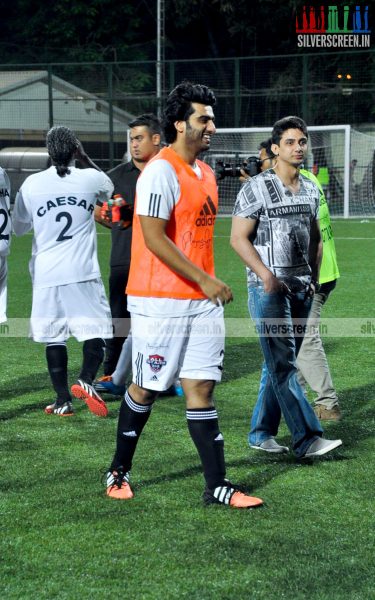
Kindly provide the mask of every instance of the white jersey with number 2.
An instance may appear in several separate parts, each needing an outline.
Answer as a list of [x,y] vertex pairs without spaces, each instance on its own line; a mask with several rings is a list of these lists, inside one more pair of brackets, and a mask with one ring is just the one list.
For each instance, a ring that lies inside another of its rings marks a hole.
[[12,216],[13,227],[16,234],[20,235],[33,228],[34,232],[30,270],[34,287],[44,288],[91,280],[100,277],[100,271],[97,256],[96,231],[94,217],[94,209],[97,200],[105,201],[109,199],[113,191],[113,183],[103,172],[91,168],[83,169],[69,167],[71,173],[62,177],[58,176],[55,166],[50,168],[40,173],[33,174],[26,179],[17,195]]

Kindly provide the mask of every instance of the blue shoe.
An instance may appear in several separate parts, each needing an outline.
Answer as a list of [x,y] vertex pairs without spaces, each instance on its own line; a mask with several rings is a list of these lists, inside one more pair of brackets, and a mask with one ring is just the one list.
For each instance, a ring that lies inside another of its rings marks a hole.
[[180,382],[180,380],[176,380],[175,384],[174,385],[175,390],[175,394],[180,397],[184,396],[184,392]]
[[117,396],[123,396],[125,393],[125,385],[117,385],[113,383],[111,376],[103,376],[94,382],[93,385],[94,389],[99,393],[106,393],[111,394]]

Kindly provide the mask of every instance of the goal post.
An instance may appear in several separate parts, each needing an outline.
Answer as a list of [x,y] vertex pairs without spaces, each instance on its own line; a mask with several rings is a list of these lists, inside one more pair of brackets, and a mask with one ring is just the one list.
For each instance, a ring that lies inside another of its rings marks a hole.
[[[309,150],[305,167],[316,174],[323,187],[330,209],[331,216],[341,218],[375,217],[375,136],[365,134],[356,130],[346,123],[342,125],[312,126],[308,127],[309,137]],[[219,162],[240,165],[251,156],[258,156],[259,144],[270,136],[272,128],[268,127],[250,128],[232,128],[218,129],[211,140],[210,151],[200,156],[216,171]],[[233,206],[241,184],[237,177],[227,177],[218,181],[220,206],[219,214],[224,216],[232,214]],[[130,133],[128,129],[127,136],[127,159],[130,160]]]
[[[349,125],[332,125],[328,126],[309,126],[309,151],[305,167],[315,173],[320,181],[325,192],[332,216],[344,218],[370,216],[375,217],[375,137],[356,131]],[[249,157],[258,155],[259,144],[270,136],[271,128],[262,127],[258,128],[234,128],[218,129],[211,141],[211,149],[203,158],[216,170],[219,162],[239,166]],[[237,177],[226,177],[218,181],[220,202],[220,214],[225,215],[231,214],[234,202],[241,184]]]

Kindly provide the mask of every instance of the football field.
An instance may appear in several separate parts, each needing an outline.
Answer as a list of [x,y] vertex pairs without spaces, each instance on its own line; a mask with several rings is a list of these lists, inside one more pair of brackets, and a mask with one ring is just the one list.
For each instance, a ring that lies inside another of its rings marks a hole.
[[[187,430],[183,398],[163,398],[158,400],[139,444],[132,471],[135,499],[122,502],[106,498],[101,478],[113,455],[119,400],[108,401],[109,417],[100,419],[88,412],[85,404],[74,401],[76,415],[68,419],[45,415],[42,409],[54,399],[46,367],[44,346],[12,333],[30,315],[31,287],[28,269],[32,237],[14,238],[9,259],[8,311],[9,325],[0,325],[1,362],[0,383],[0,599],[5,600],[103,600],[115,598],[130,600],[301,600],[366,600],[375,598],[373,581],[375,536],[374,519],[375,328],[375,221],[337,221],[333,223],[341,277],[324,310],[324,341],[344,420],[324,425],[326,438],[342,438],[343,446],[331,454],[314,461],[298,462],[292,455],[270,456],[250,450],[247,443],[250,414],[256,399],[261,365],[260,349],[248,316],[245,269],[229,246],[230,219],[217,221],[215,243],[217,275],[231,285],[236,300],[225,308],[228,322],[223,381],[216,389],[216,402],[225,443],[229,478],[266,502],[262,509],[243,511],[217,506],[203,508],[201,500],[204,485],[199,460]],[[101,228],[97,239],[103,279],[107,285],[110,233]],[[70,383],[74,383],[80,368],[82,346],[72,339],[68,343]],[[290,435],[283,421],[277,441],[290,446]]]

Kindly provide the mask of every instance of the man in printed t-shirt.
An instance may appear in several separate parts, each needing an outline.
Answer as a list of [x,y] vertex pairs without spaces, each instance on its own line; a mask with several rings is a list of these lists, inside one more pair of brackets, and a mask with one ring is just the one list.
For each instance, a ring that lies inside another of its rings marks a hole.
[[[331,293],[335,289],[337,280],[340,276],[337,261],[335,245],[328,205],[323,189],[318,179],[309,171],[302,168],[299,173],[309,178],[318,186],[320,198],[319,203],[319,222],[323,246],[322,260],[319,272],[319,282],[316,287],[303,341],[297,356],[298,380],[304,390],[307,383],[316,394],[314,401],[314,411],[320,420],[332,420],[336,421],[341,419],[341,413],[338,396],[334,386],[320,332],[321,311]],[[264,171],[275,166],[277,158],[271,150],[272,141],[271,137],[259,145],[259,157],[261,165],[260,170]],[[251,177],[242,170],[240,181],[244,182]]]
[[231,244],[247,266],[249,297],[249,311],[256,324],[264,357],[258,398],[252,415],[249,441],[251,448],[272,453],[286,453],[290,449],[277,443],[276,438],[282,413],[291,432],[294,452],[298,458],[308,458],[322,455],[341,445],[341,440],[327,440],[322,437],[323,430],[297,379],[296,357],[301,344],[318,276],[321,253],[321,244],[318,219],[319,201],[319,190],[311,180],[300,174],[300,169],[306,157],[308,133],[304,121],[297,117],[285,117],[274,124],[272,135],[272,151],[277,157],[276,165],[247,181],[241,188],[234,207]]

